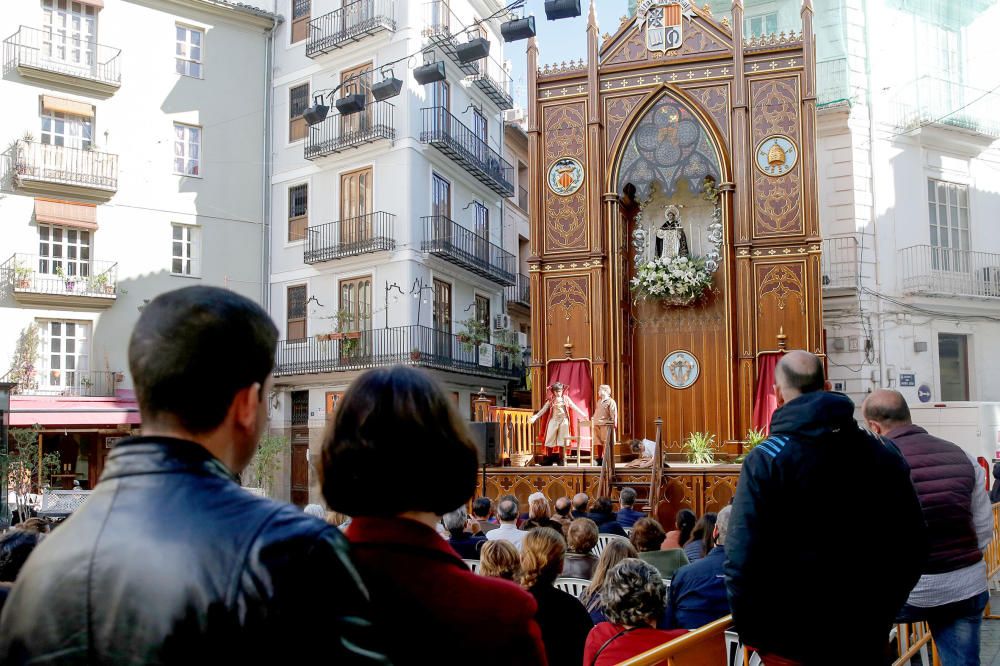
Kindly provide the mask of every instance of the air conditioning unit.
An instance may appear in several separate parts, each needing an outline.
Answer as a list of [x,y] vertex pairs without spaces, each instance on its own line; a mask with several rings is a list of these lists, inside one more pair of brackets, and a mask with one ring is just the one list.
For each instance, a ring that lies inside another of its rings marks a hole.
[[1000,296],[1000,267],[985,267],[982,269],[983,291],[984,295],[989,296]]
[[506,123],[521,123],[525,121],[526,117],[525,110],[519,107],[503,111],[503,118]]
[[527,348],[529,344],[528,337],[527,333],[519,332],[517,334],[518,345],[522,348]]
[[506,330],[510,328],[510,317],[506,314],[497,314],[494,318],[494,330]]

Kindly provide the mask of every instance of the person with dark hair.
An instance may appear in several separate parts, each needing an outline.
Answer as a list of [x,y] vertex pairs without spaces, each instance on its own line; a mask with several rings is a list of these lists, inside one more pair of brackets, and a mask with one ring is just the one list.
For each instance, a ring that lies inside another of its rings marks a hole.
[[665,534],[659,522],[652,518],[644,518],[635,524],[630,539],[639,554],[639,558],[655,566],[660,573],[664,580],[669,580],[677,569],[689,563],[683,550],[678,548],[662,550],[660,548],[665,538]]
[[442,524],[448,534],[448,543],[462,559],[479,560],[479,550],[486,540],[485,535],[479,534],[477,529],[475,534],[472,529],[473,524],[478,529],[478,523],[469,519],[464,506],[446,514],[442,518]]
[[552,586],[562,571],[566,545],[562,535],[550,528],[537,528],[527,533],[521,553],[521,584],[536,600],[538,607],[536,617],[545,647],[546,661],[549,666],[580,666],[586,638],[593,625],[588,613],[577,598]]
[[611,499],[607,497],[599,497],[594,503],[593,510],[588,517],[596,523],[601,534],[611,534],[625,537],[627,536],[623,527],[617,521],[616,516]]
[[500,522],[498,529],[492,531],[485,536],[489,540],[507,540],[520,550],[521,546],[526,535],[524,531],[518,529],[517,525],[519,505],[517,499],[511,495],[501,498],[497,506],[497,516]]
[[912,423],[909,407],[903,395],[893,390],[879,389],[870,394],[863,403],[862,412],[869,430],[892,441],[907,461],[929,532],[930,550],[920,578],[896,620],[908,623],[928,621],[942,666],[948,666],[978,663],[980,651],[980,631],[984,609],[989,600],[987,573],[984,551],[993,539],[993,516],[991,503],[986,491],[985,471],[976,460],[957,445],[931,435],[923,428]]
[[[424,370],[403,366],[367,370],[353,381],[341,400],[322,447],[321,488],[328,506],[354,518],[346,531],[362,579],[370,591],[376,624],[386,628],[385,650],[394,665],[440,663],[443,659],[439,643],[428,638],[448,636],[449,661],[461,663],[475,653],[477,664],[543,664],[545,657],[539,629],[534,619],[537,607],[533,597],[506,580],[474,575],[435,530],[442,516],[469,501],[477,487],[478,455],[466,425],[440,385]],[[512,526],[517,516],[516,502],[505,499],[498,504],[499,519]],[[481,627],[491,626],[493,643],[488,651],[482,651]],[[390,493],[372,494],[369,490],[377,484],[394,490]],[[488,537],[501,533],[502,527],[492,531]]]
[[567,544],[568,548],[565,558],[562,576],[590,580],[599,559],[591,552],[597,544],[599,535],[596,524],[592,520],[585,518],[580,518],[573,521],[567,530]]
[[33,520],[41,519],[33,518],[0,536],[0,611],[3,608],[12,585],[16,579],[28,557],[43,538],[43,534],[35,529],[26,529],[20,526],[24,525]]
[[489,520],[493,517],[493,503],[488,497],[478,497],[473,501],[472,508],[473,517],[479,525],[479,532],[484,535],[490,531],[499,527],[499,525]]
[[645,517],[645,513],[635,510],[634,507],[637,497],[637,492],[632,488],[626,487],[621,490],[619,500],[620,508],[616,515],[617,522],[624,528],[632,527],[637,521]]
[[684,548],[686,544],[690,541],[697,522],[697,518],[695,512],[687,508],[682,508],[675,516],[675,529],[668,532],[661,546],[661,550],[668,550],[678,548]]
[[663,614],[666,588],[664,581],[655,567],[638,559],[625,559],[610,571],[601,591],[602,604],[608,621],[596,625],[590,632],[586,640],[583,662],[584,666],[614,666],[687,633],[684,629],[666,631],[655,628]]
[[705,512],[698,520],[691,534],[690,540],[684,545],[683,549],[690,562],[694,562],[705,556],[714,546],[713,536],[717,520],[717,513],[713,512]]
[[573,519],[580,518],[590,518],[589,507],[590,498],[587,494],[582,492],[576,494],[572,499],[572,507],[571,516]]
[[723,569],[726,557],[724,547],[731,507],[727,505],[718,514],[710,538],[714,545],[705,556],[677,570],[672,579],[666,613],[666,627],[673,628],[696,629],[730,613]]
[[[887,637],[895,618],[921,574],[927,551],[927,533],[921,508],[905,461],[897,449],[858,427],[853,402],[843,394],[826,392],[822,360],[806,351],[788,351],[775,367],[775,392],[778,407],[770,422],[770,437],[753,449],[743,462],[727,530],[725,576],[735,627],[744,643],[756,647],[766,663],[776,657],[813,664],[843,663],[842,655],[850,655],[851,664],[886,663]],[[864,495],[865,518],[851,525],[851,543],[864,544],[865,557],[845,557],[843,534],[828,527],[843,523],[845,478],[853,491]],[[838,635],[837,651],[815,638],[815,626],[842,626],[846,619],[845,630]],[[826,588],[838,591],[816,604],[815,581],[820,571]]]
[[[248,466],[267,422],[267,406],[278,331],[262,307],[227,289],[199,286],[162,293],[145,306],[129,340],[128,359],[143,424],[143,436],[121,441],[109,452],[101,479],[87,500],[67,522],[45,538],[27,562],[0,618],[0,653],[12,662],[166,663],[305,662],[320,659],[356,663],[383,663],[369,620],[371,607],[348,556],[348,544],[336,529],[292,506],[253,495],[240,487],[236,476]],[[322,643],[274,639],[302,632],[325,637]]]

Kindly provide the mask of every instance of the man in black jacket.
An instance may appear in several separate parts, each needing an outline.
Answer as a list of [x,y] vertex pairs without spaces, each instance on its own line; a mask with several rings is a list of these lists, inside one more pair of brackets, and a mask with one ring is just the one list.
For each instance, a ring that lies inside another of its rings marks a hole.
[[[906,464],[898,450],[860,428],[854,418],[854,403],[844,395],[826,392],[821,360],[801,350],[787,353],[775,369],[776,393],[779,407],[771,420],[770,437],[746,457],[738,484],[726,542],[726,580],[736,628],[743,642],[771,655],[811,664],[884,664],[892,622],[920,576],[927,548],[927,537],[920,506]],[[836,641],[822,640],[823,628],[839,627]],[[863,520],[847,521],[849,515],[860,515]]]
[[217,288],[191,287],[160,295],[146,306],[133,332],[127,354],[143,421],[144,436],[120,442],[110,453],[102,478],[87,502],[41,544],[28,560],[0,616],[0,659],[4,663],[101,664],[298,663],[320,658],[331,663],[386,663],[374,649],[367,595],[349,559],[346,541],[337,530],[291,506],[260,498],[241,488],[236,477],[250,462],[267,419],[267,403],[278,330],[259,306],[233,292]]

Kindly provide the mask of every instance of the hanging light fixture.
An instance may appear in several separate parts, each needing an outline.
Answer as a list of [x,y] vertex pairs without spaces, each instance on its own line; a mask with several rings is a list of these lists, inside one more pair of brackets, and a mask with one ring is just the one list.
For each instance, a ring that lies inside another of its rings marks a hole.
[[323,97],[321,94],[314,96],[313,105],[307,108],[303,113],[303,117],[310,126],[320,123],[327,117],[329,110],[329,106],[323,104]]
[[580,0],[545,0],[544,7],[547,19],[550,20],[556,20],[566,18],[571,18],[581,16],[581,5]]
[[342,115],[349,115],[361,112],[365,109],[366,103],[366,97],[364,93],[352,93],[340,98],[335,101],[335,105],[338,111]]
[[382,101],[399,95],[403,84],[402,80],[395,78],[393,70],[389,70],[390,76],[386,76],[383,68],[381,73],[383,77],[382,80],[372,85],[371,90],[373,98],[377,101]]
[[456,56],[460,62],[464,64],[485,58],[489,55],[489,43],[485,37],[479,36],[474,38],[470,38],[467,42],[456,47]]
[[509,20],[501,24],[501,35],[505,42],[509,42],[527,39],[536,35],[535,20],[535,16],[527,16],[529,17],[517,18]]
[[413,69],[413,73],[414,79],[423,86],[432,83],[445,80],[446,76],[445,63],[441,60],[436,60],[432,61],[428,58],[433,54],[429,51],[424,53],[424,64]]

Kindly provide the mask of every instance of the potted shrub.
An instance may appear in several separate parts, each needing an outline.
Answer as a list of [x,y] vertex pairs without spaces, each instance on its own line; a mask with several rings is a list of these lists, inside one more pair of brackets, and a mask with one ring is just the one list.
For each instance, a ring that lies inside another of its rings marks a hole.
[[735,460],[735,462],[739,463],[743,462],[748,454],[758,445],[767,439],[767,436],[763,428],[758,430],[751,429],[747,432],[746,439],[742,444],[742,452]]
[[715,436],[708,433],[700,432],[691,432],[682,447],[682,451],[686,454],[688,463],[693,464],[713,464],[715,461]]
[[22,289],[29,289],[31,286],[31,280],[34,272],[27,264],[15,263],[14,268],[14,275],[17,288]]
[[114,294],[114,287],[109,284],[109,278],[107,273],[99,273],[101,274],[91,276],[88,280],[88,289],[93,293],[97,293]]
[[76,284],[76,280],[75,276],[66,276],[66,275],[61,265],[56,267],[55,271],[55,275],[63,280],[66,291],[71,292],[75,290]]
[[477,320],[473,317],[460,323],[464,326],[465,330],[457,335],[458,341],[462,344],[466,351],[470,351],[483,343],[489,342],[489,333],[486,324]]
[[410,350],[410,357],[411,361],[419,361],[421,358],[421,352],[419,348],[414,348]]

